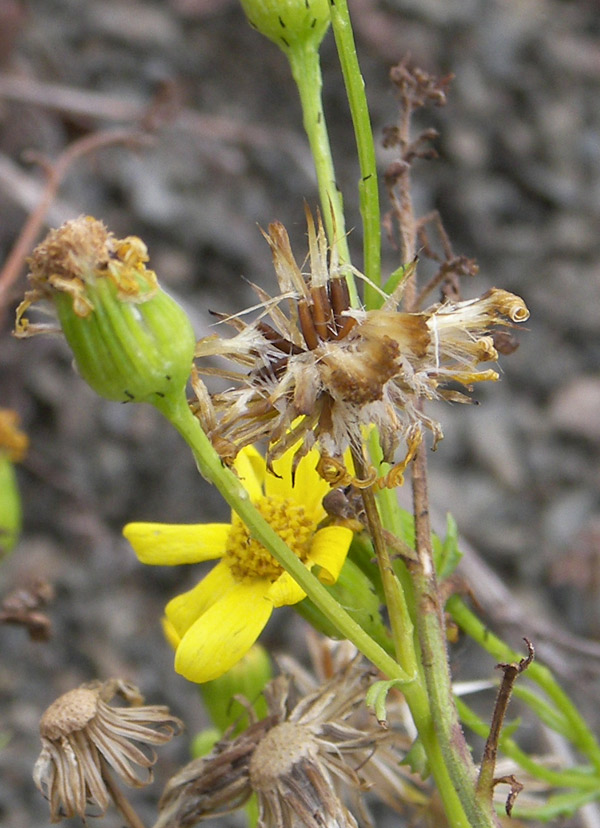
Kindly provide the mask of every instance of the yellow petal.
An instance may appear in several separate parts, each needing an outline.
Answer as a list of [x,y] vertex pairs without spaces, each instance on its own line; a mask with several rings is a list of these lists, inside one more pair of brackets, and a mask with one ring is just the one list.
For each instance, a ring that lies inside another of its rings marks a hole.
[[239,452],[234,463],[234,467],[244,487],[248,492],[252,503],[256,503],[263,495],[263,482],[265,478],[266,468],[265,458],[252,446],[247,446]]
[[172,625],[178,635],[182,637],[197,619],[204,613],[216,602],[220,600],[237,585],[228,565],[221,561],[192,589],[175,597],[166,605],[165,612],[168,620]]
[[215,679],[227,671],[245,655],[261,633],[271,614],[274,605],[264,597],[270,583],[264,579],[255,580],[238,583],[199,618],[184,635],[176,653],[175,670],[189,680],[200,683]]
[[230,524],[209,524],[177,525],[139,522],[127,524],[123,530],[123,534],[132,546],[137,556],[142,563],[154,565],[174,565],[195,563],[220,557],[224,554],[230,528]]
[[265,480],[265,491],[268,496],[283,498],[292,498],[295,502],[304,505],[307,515],[314,519],[314,523],[318,523],[324,518],[326,513],[322,506],[322,499],[330,490],[329,484],[320,477],[316,470],[319,459],[319,454],[316,450],[312,450],[299,462],[292,487],[292,465],[296,446],[273,463],[273,469],[279,477],[267,473]]
[[175,628],[166,616],[161,619],[162,622],[163,632],[167,640],[174,650],[176,650],[180,643],[181,639]]
[[297,603],[305,598],[306,594],[289,573],[283,572],[270,587],[267,593],[268,600],[272,602],[275,607],[287,606]]
[[345,527],[329,526],[323,528],[316,532],[313,538],[308,558],[311,564],[320,566],[319,580],[324,583],[330,585],[336,582],[346,558],[354,532]]

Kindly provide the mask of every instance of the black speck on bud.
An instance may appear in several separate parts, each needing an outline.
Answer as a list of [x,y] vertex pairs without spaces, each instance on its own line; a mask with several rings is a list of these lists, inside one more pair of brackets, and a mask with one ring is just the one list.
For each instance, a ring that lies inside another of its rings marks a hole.
[[274,42],[286,53],[303,46],[310,45],[316,49],[324,37],[330,22],[330,14],[328,0],[241,0],[241,4],[251,25],[260,32]]

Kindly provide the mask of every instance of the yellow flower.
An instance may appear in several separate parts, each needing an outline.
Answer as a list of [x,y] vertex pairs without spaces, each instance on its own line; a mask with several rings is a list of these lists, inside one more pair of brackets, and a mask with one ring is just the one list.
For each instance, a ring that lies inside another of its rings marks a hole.
[[[195,588],[170,601],[166,608],[166,628],[169,640],[176,646],[175,670],[191,681],[204,682],[217,678],[232,667],[250,648],[262,631],[275,607],[294,604],[305,598],[305,593],[263,546],[252,538],[242,520],[234,513],[230,524],[168,525],[153,523],[132,523],[125,527],[124,534],[143,563],[157,565],[175,565],[222,559]],[[321,501],[330,488],[314,470],[319,458],[317,451],[310,451],[298,464],[292,481],[293,452],[289,451],[272,464],[275,475],[267,474],[265,459],[250,445],[237,455],[235,468],[254,505],[309,570],[318,565],[318,577],[325,584],[334,584],[342,567],[352,538],[352,530],[339,526],[318,527],[327,515]]]

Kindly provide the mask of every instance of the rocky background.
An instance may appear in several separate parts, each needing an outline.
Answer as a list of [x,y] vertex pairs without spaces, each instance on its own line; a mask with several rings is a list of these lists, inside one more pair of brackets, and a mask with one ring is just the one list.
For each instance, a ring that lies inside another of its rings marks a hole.
[[[497,285],[523,295],[532,312],[517,353],[502,361],[502,382],[475,392],[482,405],[439,410],[446,437],[430,460],[434,509],[454,514],[468,550],[464,567],[490,624],[517,646],[525,634],[574,692],[585,714],[595,717],[600,663],[600,474],[600,343],[598,305],[600,282],[600,18],[595,0],[350,0],[377,140],[397,115],[388,69],[403,57],[437,75],[455,74],[447,107],[424,114],[422,125],[437,127],[439,160],[415,166],[415,200],[420,213],[439,210],[456,252],[478,259],[481,274],[464,287],[471,296]],[[25,158],[30,151],[54,161],[72,142],[103,130],[146,130],[144,147],[121,142],[74,160],[47,214],[50,227],[83,213],[99,217],[118,235],[141,235],[163,284],[186,305],[200,335],[208,333],[208,309],[236,312],[252,301],[241,275],[274,290],[269,251],[257,228],[278,217],[287,226],[300,259],[304,253],[303,198],[315,205],[316,189],[295,90],[283,55],[250,29],[234,0],[0,0],[0,256],[3,261],[43,190],[44,172]],[[25,511],[24,538],[1,572],[2,596],[41,577],[53,585],[56,597],[48,609],[54,632],[48,644],[31,642],[22,628],[0,627],[0,729],[11,741],[0,753],[0,823],[7,828],[40,828],[48,824],[48,808],[31,783],[39,715],[57,695],[91,678],[119,675],[136,681],[150,702],[168,702],[193,734],[204,721],[196,690],[172,672],[172,657],[157,622],[166,599],[194,583],[199,571],[142,568],[120,535],[122,525],[132,519],[189,522],[227,519],[227,511],[199,476],[185,447],[150,408],[103,403],[74,375],[65,343],[48,337],[18,343],[11,336],[13,310],[25,285],[23,271],[11,292],[0,335],[0,405],[18,410],[32,446],[19,472]],[[353,137],[331,35],[323,46],[324,94],[340,186],[345,196],[354,262],[360,267],[360,230]],[[135,796],[143,817],[151,824],[155,794],[186,753],[185,737],[162,751],[156,786]],[[304,629],[293,614],[281,615],[263,639],[273,647],[304,654]],[[457,679],[472,676],[470,649],[459,642],[454,653]],[[391,244],[384,253],[386,274],[400,264]],[[477,659],[477,674],[494,677],[492,659]],[[593,809],[575,824],[600,825]],[[381,171],[392,158],[380,147]],[[114,828],[122,823],[113,815],[101,823]],[[538,732],[539,751],[552,749]]]

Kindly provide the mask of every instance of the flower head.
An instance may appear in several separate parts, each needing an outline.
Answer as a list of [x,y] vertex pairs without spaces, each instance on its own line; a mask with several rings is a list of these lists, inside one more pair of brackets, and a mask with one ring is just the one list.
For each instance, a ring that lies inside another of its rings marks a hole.
[[[153,751],[145,752],[135,744],[154,745],[167,743],[181,727],[181,722],[170,714],[165,706],[141,706],[143,702],[136,687],[120,680],[110,680],[103,683],[97,682],[82,686],[59,697],[45,712],[39,725],[43,749],[34,767],[34,780],[37,787],[50,802],[51,822],[77,815],[85,820],[87,804],[94,804],[103,815],[109,804],[109,790],[105,781],[108,768],[112,768],[123,782],[132,787],[141,787],[152,781],[152,766],[157,759]],[[122,695],[133,707],[114,707],[108,704],[117,692]],[[144,768],[144,773],[139,775],[134,765]]]
[[[275,607],[294,604],[305,598],[305,593],[263,546],[252,538],[242,520],[234,513],[230,524],[168,525],[153,523],[131,523],[123,531],[140,560],[145,564],[174,565],[221,559],[208,575],[193,589],[171,600],[166,608],[166,631],[171,642],[176,646],[175,669],[191,681],[204,682],[221,676],[240,659],[257,639]],[[248,446],[236,459],[235,468],[255,506],[307,568],[319,567],[318,577],[325,583],[334,584],[344,562],[353,534],[349,528],[333,525],[318,528],[327,515],[321,501],[330,488],[314,471],[318,455],[314,453],[298,464],[292,476],[292,456],[289,452],[272,465],[275,475],[267,474],[265,459],[254,449]]]
[[[433,432],[435,441],[442,436],[441,425],[422,412],[422,400],[468,401],[466,394],[445,386],[458,383],[469,391],[475,382],[499,379],[494,369],[478,370],[479,363],[494,361],[499,357],[490,331],[497,325],[512,326],[530,316],[522,298],[494,288],[478,299],[461,302],[445,302],[420,313],[397,312],[395,295],[388,298],[381,309],[364,311],[350,308],[348,287],[332,252],[329,261],[324,231],[319,218],[317,229],[307,210],[310,272],[307,278],[296,264],[285,228],[279,223],[270,224],[268,239],[281,294],[273,298],[257,287],[263,310],[258,319],[247,324],[239,314],[221,319],[236,328],[238,334],[231,338],[209,336],[198,343],[196,357],[224,356],[243,366],[244,372],[223,371],[223,376],[236,381],[236,386],[212,398],[218,419],[210,434],[218,451],[232,455],[243,446],[261,439],[268,440],[267,460],[269,464],[299,441],[298,459],[317,444],[321,457],[319,472],[333,484],[371,485],[375,476],[363,481],[352,480],[342,458],[348,447],[362,454],[363,427],[377,426],[385,461],[393,463],[400,440],[404,437],[408,447],[400,472],[421,440],[424,427]],[[290,313],[286,314],[281,307],[288,300]]]
[[361,793],[371,788],[393,807],[400,809],[409,801],[422,803],[426,799],[409,781],[408,772],[398,767],[399,757],[393,747],[409,741],[403,734],[383,730],[373,717],[365,719],[364,698],[370,676],[356,658],[337,671],[334,677],[304,694],[299,691],[307,675],[299,668],[299,679],[282,674],[265,688],[269,716],[253,724],[233,741],[225,739],[218,743],[210,756],[192,761],[169,781],[159,804],[160,814],[154,828],[190,828],[204,819],[225,814],[245,804],[254,792],[257,796],[259,812],[258,824],[267,828],[294,828],[301,825],[311,828],[356,828],[357,822],[347,805],[348,801],[360,808],[356,801]]

